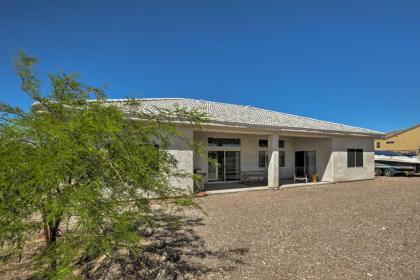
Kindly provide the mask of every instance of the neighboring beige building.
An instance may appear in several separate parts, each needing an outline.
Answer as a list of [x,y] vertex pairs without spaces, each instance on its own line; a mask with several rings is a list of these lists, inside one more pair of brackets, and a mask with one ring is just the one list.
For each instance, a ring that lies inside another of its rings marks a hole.
[[[208,122],[202,127],[197,127],[176,122],[179,130],[183,132],[190,142],[201,143],[205,148],[205,153],[201,155],[196,154],[189,145],[178,139],[173,141],[170,151],[178,161],[178,169],[191,173],[199,171],[205,174],[204,179],[206,191],[224,185],[230,185],[234,188],[237,184],[244,180],[244,176],[259,176],[264,177],[264,183],[270,187],[279,187],[285,181],[293,181],[304,176],[310,182],[313,176],[324,182],[333,182],[374,179],[374,139],[385,136],[381,132],[273,111],[253,107],[200,100],[180,98],[153,98],[151,99],[141,99],[141,104],[147,110],[176,108],[176,106],[203,112],[208,116]],[[173,187],[194,191],[192,178],[184,177],[172,180]],[[121,100],[109,100],[109,102],[122,103]]]
[[375,139],[375,150],[382,151],[408,152],[414,152],[420,155],[420,123],[414,126],[407,129],[393,132],[386,134],[384,139]]

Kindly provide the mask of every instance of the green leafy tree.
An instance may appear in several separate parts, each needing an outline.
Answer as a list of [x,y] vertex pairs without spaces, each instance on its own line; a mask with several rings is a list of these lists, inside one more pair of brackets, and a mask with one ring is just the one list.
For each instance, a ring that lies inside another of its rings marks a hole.
[[4,104],[0,105],[1,118],[0,125],[0,237],[1,258],[4,263],[17,257],[34,238],[42,233],[45,244],[30,258],[34,269],[42,278],[65,279],[76,277],[74,271],[78,263],[102,256],[111,257],[121,249],[137,255],[143,238],[140,229],[153,226],[154,217],[150,202],[154,198],[172,198],[163,200],[168,207],[170,203],[185,206],[196,206],[192,198],[181,191],[170,187],[169,181],[172,176],[188,176],[176,170],[177,161],[167,150],[173,137],[183,137],[169,121],[175,119],[191,125],[200,125],[205,119],[205,115],[181,108],[170,110],[146,109],[134,99],[119,103],[108,103],[102,89],[84,85],[78,81],[78,75],[56,74],[50,75],[51,93],[43,96],[40,91],[40,80],[36,77],[33,68],[38,61],[22,52],[18,55],[15,66],[16,72],[21,79],[22,90],[36,103],[27,111]]

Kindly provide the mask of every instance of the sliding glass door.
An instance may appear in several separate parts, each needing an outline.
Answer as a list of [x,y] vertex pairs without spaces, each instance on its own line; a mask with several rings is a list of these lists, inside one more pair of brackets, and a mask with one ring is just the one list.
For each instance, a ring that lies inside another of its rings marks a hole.
[[309,177],[315,174],[316,174],[316,152],[314,151],[299,151],[295,152],[295,172],[297,176],[309,176]]
[[224,151],[210,151],[212,152],[208,152],[208,180],[211,181],[224,181],[224,161],[225,163],[224,156]]
[[237,181],[241,178],[239,178],[240,172],[240,152],[238,151],[226,151],[225,154],[225,180],[228,181]]
[[238,181],[240,178],[240,151],[208,151],[208,181]]

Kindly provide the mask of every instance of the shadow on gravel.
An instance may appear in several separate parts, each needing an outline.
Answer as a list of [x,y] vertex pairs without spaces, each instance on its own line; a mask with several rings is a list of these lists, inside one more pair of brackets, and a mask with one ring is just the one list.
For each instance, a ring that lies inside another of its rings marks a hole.
[[[238,264],[243,264],[242,258],[249,250],[246,248],[238,248],[230,250],[220,250],[216,251],[207,249],[204,240],[194,231],[194,227],[205,225],[202,218],[193,218],[185,216],[171,215],[160,213],[156,223],[154,233],[147,240],[149,244],[145,245],[141,248],[141,254],[136,256],[121,253],[114,256],[99,264],[98,263],[82,266],[82,275],[88,279],[195,279],[208,273],[216,272],[222,269],[225,271],[231,271],[235,270]],[[202,264],[206,262],[193,261],[194,258],[201,259],[209,258],[221,260],[225,265],[222,267],[210,267]],[[163,270],[171,272],[175,277],[162,277]]]

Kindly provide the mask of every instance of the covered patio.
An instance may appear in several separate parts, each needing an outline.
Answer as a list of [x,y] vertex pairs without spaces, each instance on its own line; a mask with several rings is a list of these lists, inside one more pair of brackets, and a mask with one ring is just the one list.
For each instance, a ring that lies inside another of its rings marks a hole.
[[320,182],[325,183],[329,174],[327,168],[331,154],[331,137],[295,133],[293,134],[269,134],[265,132],[253,133],[249,131],[243,131],[229,132],[209,130],[205,131],[194,131],[193,140],[202,144],[205,148],[205,153],[201,155],[194,155],[194,171],[203,175],[204,181],[204,191],[208,192],[258,190],[271,188],[275,189],[294,184],[300,185],[310,183],[314,180]]

